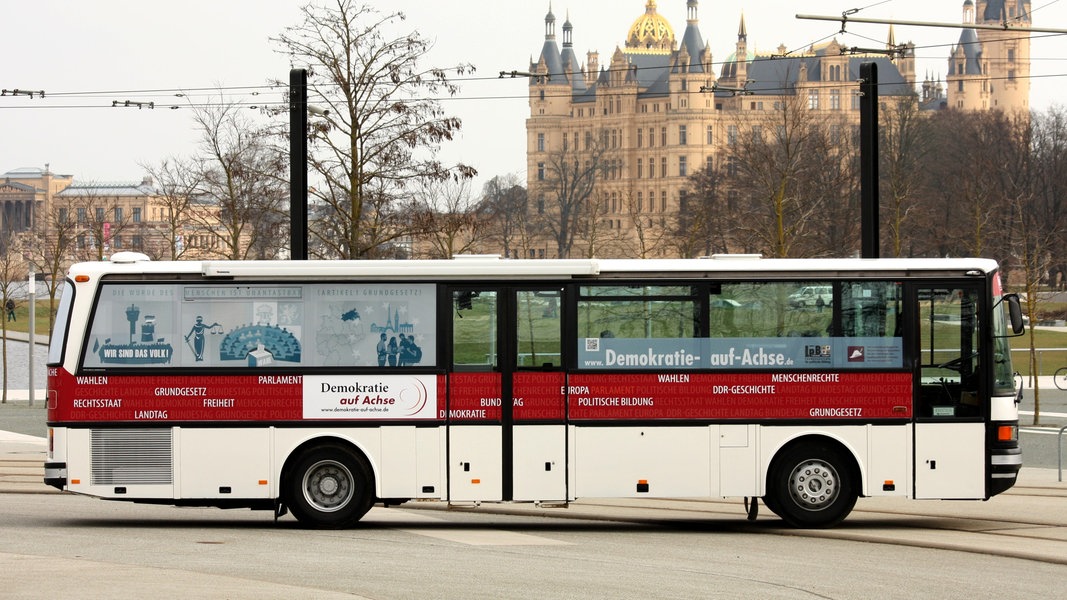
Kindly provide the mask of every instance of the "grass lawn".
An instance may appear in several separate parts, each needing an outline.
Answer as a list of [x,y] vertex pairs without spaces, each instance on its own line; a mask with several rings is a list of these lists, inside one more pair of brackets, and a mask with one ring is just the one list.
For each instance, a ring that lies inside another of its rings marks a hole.
[[[36,302],[35,319],[35,335],[48,335],[50,331],[49,325],[49,301],[46,296],[43,300],[38,298]],[[7,330],[28,333],[29,303],[25,300],[16,302],[15,321],[6,321]],[[7,312],[5,308],[1,316],[6,320],[7,318]]]

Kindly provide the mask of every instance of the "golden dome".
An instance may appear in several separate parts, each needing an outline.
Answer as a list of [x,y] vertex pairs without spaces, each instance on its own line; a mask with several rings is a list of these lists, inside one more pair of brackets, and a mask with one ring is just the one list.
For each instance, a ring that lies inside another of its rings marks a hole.
[[626,39],[627,52],[633,54],[668,54],[674,49],[675,41],[674,32],[667,20],[656,12],[656,0],[648,0],[644,14],[633,22]]

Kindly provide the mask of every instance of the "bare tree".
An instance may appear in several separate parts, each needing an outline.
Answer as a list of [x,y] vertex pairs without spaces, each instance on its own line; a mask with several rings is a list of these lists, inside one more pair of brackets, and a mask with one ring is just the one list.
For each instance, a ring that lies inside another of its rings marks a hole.
[[[13,311],[7,310],[8,302],[14,302],[13,293],[17,284],[27,281],[29,272],[27,260],[23,255],[22,248],[10,231],[2,231],[0,235],[0,308],[3,312],[0,321],[2,332],[0,339],[0,351],[2,351],[2,394],[0,394],[0,403],[6,403],[8,396],[8,349],[7,344],[9,320],[8,313]],[[33,352],[33,340],[30,340],[29,351]]]
[[800,182],[803,201],[819,209],[812,215],[805,239],[799,240],[796,246],[804,256],[845,256],[857,253],[861,246],[859,152],[858,138],[846,118],[840,115],[832,114],[818,117],[813,123],[806,160],[811,162]]
[[909,245],[909,232],[914,218],[920,213],[921,190],[921,179],[915,175],[924,168],[930,147],[930,129],[926,119],[919,114],[917,102],[898,102],[886,111],[882,111],[882,146],[879,154],[881,159],[882,191],[881,196],[888,236],[888,251],[894,258],[906,255],[905,247]]
[[727,187],[723,170],[717,167],[709,160],[703,168],[689,177],[688,186],[681,195],[679,206],[679,216],[675,225],[674,242],[679,256],[686,257],[708,256],[717,253],[725,253],[739,246],[732,238],[733,225],[731,221],[732,204],[731,191],[736,197],[736,191]]
[[1035,267],[1044,270],[1041,281],[1049,286],[1050,290],[1067,290],[1067,178],[1063,177],[1067,170],[1067,109],[1058,106],[1049,109],[1044,113],[1033,115],[1032,147],[1034,154],[1035,175],[1033,201],[1029,208],[1033,214],[1033,224],[1039,226],[1040,236],[1037,240],[1043,248],[1038,250],[1035,243],[1034,253],[1042,257],[1041,262]]
[[471,198],[469,180],[428,180],[421,183],[418,189],[413,209],[413,221],[419,234],[419,238],[428,241],[430,258],[450,258],[457,254],[470,253],[477,243],[488,224],[479,210],[477,203]]
[[160,203],[163,211],[162,230],[165,246],[164,259],[175,260],[182,258],[189,248],[189,241],[186,237],[191,220],[191,203],[202,183],[202,173],[197,167],[195,161],[173,157],[163,159],[156,165],[141,164],[142,168],[151,175],[158,186]]
[[284,206],[289,195],[283,174],[287,172],[288,163],[269,143],[265,131],[251,122],[238,105],[220,101],[219,103],[193,107],[194,119],[201,133],[202,154],[198,158],[196,169],[186,175],[186,183],[197,180],[196,198],[200,206],[186,208],[190,219],[219,240],[222,255],[228,259],[273,258],[284,245],[280,231],[284,229],[285,217]]
[[1003,114],[998,112],[967,112],[947,109],[931,116],[932,138],[931,153],[940,159],[929,161],[926,168],[919,171],[919,176],[925,176],[926,207],[920,237],[928,241],[926,246],[920,248],[920,254],[938,256],[994,256],[995,250],[987,246],[997,240],[989,233],[997,231],[996,223],[1006,223],[1005,201],[995,173],[1001,168],[1000,145],[1009,141]]
[[779,96],[775,102],[776,109],[769,112],[768,117],[745,132],[735,128],[729,131],[727,174],[731,186],[739,195],[737,222],[738,234],[758,242],[760,252],[773,257],[785,257],[806,255],[799,246],[814,233],[813,226],[815,219],[825,207],[815,199],[806,185],[815,171],[824,167],[825,154],[820,156],[820,128],[824,124],[816,112],[806,108],[801,95]]
[[[1056,261],[1063,261],[1064,239],[1067,229],[1066,201],[1067,183],[1062,175],[1067,167],[1067,116],[1061,108],[1054,108],[1043,114],[1014,120],[1012,144],[1003,150],[1003,170],[1001,177],[1012,196],[1013,226],[1008,237],[1013,243],[1013,256],[1019,264],[1025,297],[1026,310],[1030,320],[1028,365],[1030,374],[1038,374],[1039,365],[1034,324],[1038,323],[1041,283],[1052,283],[1047,277]],[[1034,425],[1040,423],[1041,395],[1040,386],[1034,378]]]
[[[544,230],[556,244],[557,258],[570,258],[576,241],[580,238],[589,238],[590,219],[596,219],[603,208],[602,202],[593,197],[597,182],[603,177],[608,166],[606,158],[606,131],[601,131],[599,135],[587,134],[583,148],[565,146],[548,153],[544,162],[538,166],[538,184],[534,192],[537,196],[537,208]],[[586,247],[586,256],[596,250]]]
[[623,246],[624,255],[639,258],[648,258],[661,255],[666,247],[676,240],[675,235],[678,231],[677,220],[674,216],[668,216],[661,206],[656,209],[656,199],[650,194],[647,199],[631,188],[626,191],[620,200],[624,213],[627,217],[626,223],[632,229],[633,235],[621,236],[617,242]]
[[489,227],[485,236],[485,243],[495,244],[505,257],[524,257],[528,255],[531,240],[534,236],[533,224],[530,218],[527,190],[521,185],[517,176],[513,174],[493,177],[483,188],[480,212],[484,215]]
[[329,7],[309,5],[303,8],[304,21],[272,39],[296,66],[309,65],[309,100],[324,103],[330,112],[325,121],[318,121],[312,131],[310,167],[321,182],[313,191],[319,217],[310,224],[311,232],[319,238],[320,254],[341,258],[358,258],[379,255],[382,247],[409,234],[403,220],[383,219],[384,215],[398,215],[389,205],[403,198],[402,190],[411,183],[425,179],[464,178],[474,176],[475,170],[465,165],[446,166],[435,158],[436,150],[460,129],[460,119],[445,114],[436,96],[456,94],[457,86],[449,80],[449,72],[461,74],[474,70],[470,65],[459,65],[450,69],[421,67],[420,62],[433,45],[416,32],[389,37],[404,18],[401,12],[382,14],[372,8],[346,0],[334,0]]
[[72,215],[72,204],[69,199],[53,198],[53,205],[47,210],[39,210],[34,220],[36,240],[35,245],[37,253],[32,258],[36,272],[44,273],[49,302],[49,332],[53,329],[56,310],[56,297],[59,287],[64,280],[65,269],[75,258],[74,253],[76,241],[75,233],[77,225]]

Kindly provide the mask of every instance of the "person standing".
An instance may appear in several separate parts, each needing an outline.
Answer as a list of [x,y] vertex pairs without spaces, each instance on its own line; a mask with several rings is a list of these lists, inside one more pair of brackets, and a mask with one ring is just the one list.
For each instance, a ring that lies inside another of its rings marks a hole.
[[192,327],[190,331],[185,337],[187,344],[192,337],[192,347],[195,359],[198,362],[203,361],[203,357],[205,346],[205,330],[214,327],[219,327],[218,322],[211,325],[204,324],[202,316],[196,316],[196,322]]

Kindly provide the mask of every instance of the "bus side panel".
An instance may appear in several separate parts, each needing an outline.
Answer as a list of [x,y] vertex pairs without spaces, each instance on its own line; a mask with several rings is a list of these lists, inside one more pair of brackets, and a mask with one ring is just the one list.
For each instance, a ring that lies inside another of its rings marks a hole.
[[502,432],[500,426],[454,425],[449,428],[449,444],[448,464],[449,482],[448,499],[453,502],[501,501],[503,492],[502,469]]
[[985,423],[933,422],[915,423],[915,499],[985,499],[985,489],[986,455],[983,451],[986,432]]
[[574,432],[574,477],[576,497],[708,497],[712,495],[712,482],[711,427],[680,427],[652,425],[648,427],[635,426],[621,427],[575,427]]
[[[173,499],[175,495],[173,464],[174,458],[170,444],[157,445],[150,449],[139,443],[127,441],[138,434],[138,430],[124,428],[118,429],[93,429],[67,428],[66,433],[68,491],[105,498],[133,500],[142,499]],[[128,440],[111,443],[103,439],[115,433]],[[171,428],[157,428],[150,431],[169,434]],[[94,436],[97,440],[94,449]]]
[[440,428],[420,428],[412,426],[382,427],[381,452],[379,478],[379,496],[383,498],[437,498],[442,489],[441,482]]
[[869,425],[867,474],[862,492],[864,496],[894,496],[907,497],[911,496],[912,466],[910,458],[912,454],[912,426],[909,424],[896,426]]
[[712,427],[713,433],[717,430],[718,434],[719,470],[719,492],[714,496],[753,496],[760,495],[760,477],[758,477],[758,456],[760,427],[756,425],[742,424],[725,424]]
[[178,474],[176,485],[177,497],[182,499],[231,498],[271,498],[272,489],[270,451],[270,428],[207,428],[203,429],[175,428],[177,453],[176,470]]
[[566,478],[566,428],[562,425],[527,425],[514,427],[513,469],[514,473],[513,496],[514,501],[563,501],[567,499]]

